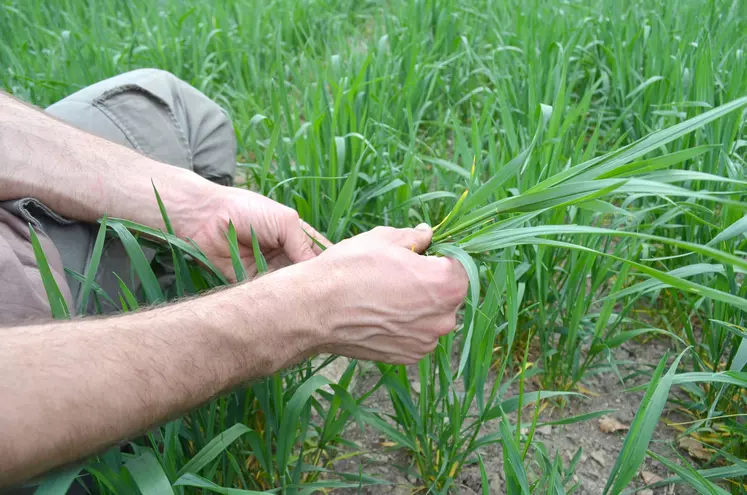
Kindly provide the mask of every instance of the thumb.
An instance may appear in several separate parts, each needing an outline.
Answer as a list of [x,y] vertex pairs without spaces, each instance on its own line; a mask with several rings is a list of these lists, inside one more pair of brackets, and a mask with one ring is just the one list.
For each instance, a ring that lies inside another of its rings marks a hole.
[[295,264],[315,258],[317,256],[312,247],[312,241],[303,231],[297,220],[295,227],[290,227],[286,235],[285,243],[283,245],[283,250],[290,261]]
[[397,234],[395,239],[392,239],[394,243],[417,253],[421,254],[427,249],[431,242],[432,236],[432,229],[427,224],[423,223],[414,228],[398,229],[396,230]]

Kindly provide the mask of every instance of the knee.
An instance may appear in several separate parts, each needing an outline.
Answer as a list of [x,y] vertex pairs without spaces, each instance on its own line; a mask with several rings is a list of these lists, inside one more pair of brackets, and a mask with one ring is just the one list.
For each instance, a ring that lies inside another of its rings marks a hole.
[[152,68],[133,70],[127,74],[129,79],[163,101],[173,115],[176,124],[187,143],[189,150],[192,171],[210,180],[225,185],[231,185],[235,174],[236,162],[236,140],[232,122],[227,113],[214,101],[193,86],[168,71]]
[[237,145],[233,124],[227,113],[218,104],[196,88],[167,71],[156,69],[139,69],[142,73],[142,77],[149,79],[151,88],[159,88],[162,92],[159,96],[166,101],[176,117],[188,141],[192,160],[193,170],[200,175],[212,181],[225,185],[231,185],[235,174]]
[[173,74],[168,71],[161,69],[153,67],[147,67],[145,68],[141,68],[135,69],[122,73],[122,75],[130,75],[134,78],[137,78],[141,76],[149,76],[154,75],[158,76],[176,78]]
[[237,144],[233,123],[227,114],[221,107],[211,100],[212,108],[207,110],[211,114],[206,120],[206,126],[193,149],[193,160],[195,172],[212,181],[224,185],[233,185],[236,168]]
[[232,121],[225,110],[214,101],[193,87],[181,81],[183,85],[181,93],[185,111],[194,171],[200,175],[214,182],[224,185],[232,185],[235,176],[237,147],[236,137]]
[[47,109],[71,123],[108,139],[127,145],[157,160],[191,170],[212,181],[227,185],[232,184],[236,166],[236,141],[232,123],[225,111],[206,95],[168,71],[154,68],[145,68],[131,71],[100,82],[86,88]]

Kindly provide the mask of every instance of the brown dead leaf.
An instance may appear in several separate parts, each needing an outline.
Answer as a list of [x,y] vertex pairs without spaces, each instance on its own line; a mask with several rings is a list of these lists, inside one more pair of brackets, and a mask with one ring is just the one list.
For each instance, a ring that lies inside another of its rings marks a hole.
[[613,417],[608,415],[600,417],[599,424],[599,428],[601,432],[608,433],[613,433],[617,431],[624,431],[629,429],[629,426],[625,425]]
[[662,477],[652,472],[643,470],[640,474],[643,481],[646,485],[648,485],[662,481],[664,481]]
[[709,450],[704,447],[701,443],[694,439],[690,437],[684,437],[679,439],[678,443],[679,447],[684,449],[688,452],[690,456],[697,459],[706,460],[710,459],[712,454]]

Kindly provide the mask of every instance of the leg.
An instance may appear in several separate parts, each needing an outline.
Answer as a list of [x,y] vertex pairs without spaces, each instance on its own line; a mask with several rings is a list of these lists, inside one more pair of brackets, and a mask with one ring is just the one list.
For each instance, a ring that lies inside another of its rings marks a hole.
[[225,185],[232,185],[235,168],[236,144],[231,122],[218,105],[196,89],[167,72],[154,69],[139,69],[100,82],[85,88],[50,106],[47,112],[83,130],[134,149],[156,160],[193,171],[210,180]]
[[[153,69],[141,69],[105,80],[79,91],[48,108],[50,114],[79,128],[136,150],[154,159],[179,167],[189,169],[215,182],[226,185],[232,184],[235,168],[236,144],[232,124],[220,107],[203,94],[169,73]],[[24,199],[7,203],[2,206],[21,218],[36,221],[57,247],[64,267],[83,274],[89,262],[98,226],[62,219],[31,198]],[[115,301],[119,284],[113,272],[124,278],[130,271],[128,258],[120,242],[110,240],[104,251],[96,280]],[[68,275],[67,280],[75,309],[81,303],[80,283]],[[89,302],[88,312],[94,309]]]
[[[50,308],[31,244],[28,223],[0,207],[0,282],[0,326],[18,324],[32,320],[46,319],[50,318]],[[72,296],[65,280],[64,269],[58,252],[51,240],[44,234],[39,232],[38,223],[36,227],[40,243],[46,254],[51,271],[68,305],[72,305]]]

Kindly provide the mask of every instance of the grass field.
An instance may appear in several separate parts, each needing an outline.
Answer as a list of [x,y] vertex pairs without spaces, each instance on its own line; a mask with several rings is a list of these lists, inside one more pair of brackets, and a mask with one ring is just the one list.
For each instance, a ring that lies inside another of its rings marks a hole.
[[[208,3],[191,0],[0,0],[0,87],[39,106],[49,104],[86,85],[131,69],[150,66],[168,70],[202,90],[230,112],[236,127],[242,183],[298,210],[301,217],[336,241],[379,225],[439,224],[429,254],[457,257],[469,271],[471,287],[460,328],[413,369],[380,365],[368,391],[351,386],[358,367],[353,361],[332,389],[311,362],[219,399],[135,442],[127,454],[116,449],[51,478],[43,488],[55,494],[86,469],[102,493],[291,493],[363,488],[370,493],[390,493],[394,488],[366,472],[365,453],[349,439],[357,423],[384,437],[418,482],[411,488],[419,493],[460,493],[460,472],[468,466],[480,466],[483,493],[489,493],[486,455],[500,452],[505,493],[587,493],[572,478],[581,453],[569,459],[547,450],[534,432],[547,423],[597,422],[604,411],[572,416],[563,411],[588,390],[587,378],[607,373],[618,377],[621,394],[629,378],[645,376],[644,396],[608,477],[604,494],[619,494],[639,484],[638,470],[647,457],[700,494],[747,494],[747,286],[745,282],[747,237],[747,2],[737,0],[525,1],[228,0]],[[210,269],[185,265],[183,254],[199,254],[171,239],[185,292],[223,283]],[[650,362],[618,360],[619,346],[664,343],[670,353]],[[672,429],[677,438],[666,455],[647,450],[654,432]],[[390,403],[384,411],[368,404],[369,397],[384,390]],[[674,410],[685,424],[676,430],[659,419]],[[125,309],[136,309],[138,294],[124,293]],[[345,473],[336,470],[343,458],[360,466]],[[703,456],[678,447],[690,437]]]

